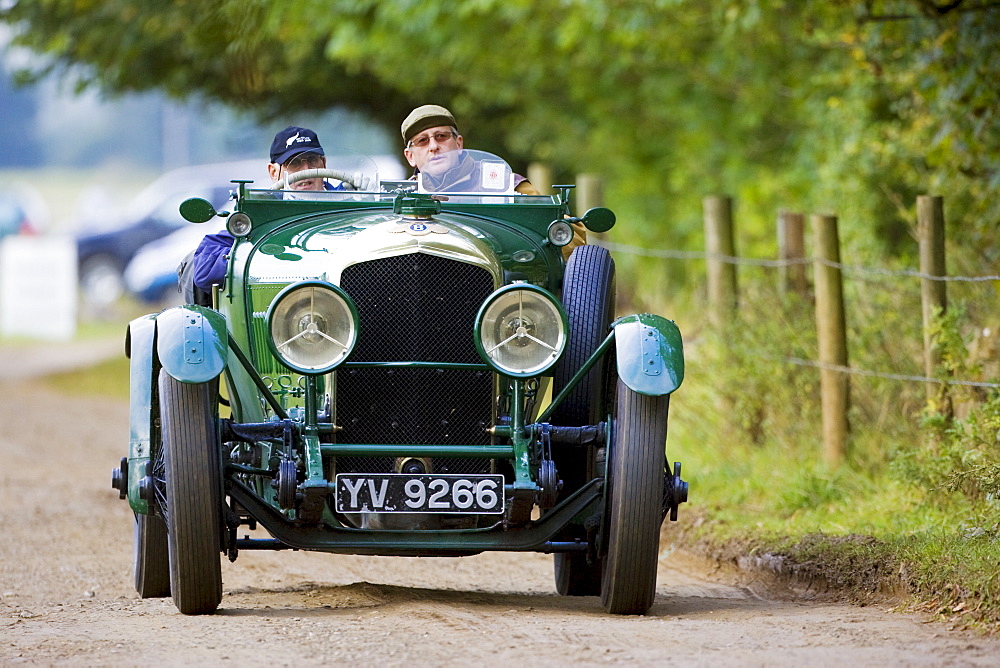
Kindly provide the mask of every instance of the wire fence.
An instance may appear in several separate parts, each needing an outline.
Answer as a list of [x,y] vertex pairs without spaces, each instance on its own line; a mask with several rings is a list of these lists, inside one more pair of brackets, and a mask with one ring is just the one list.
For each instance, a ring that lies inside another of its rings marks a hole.
[[[923,279],[934,281],[960,283],[983,283],[1000,281],[1000,275],[974,276],[940,276],[914,270],[896,270],[847,264],[816,257],[781,259],[767,259],[740,257],[702,251],[692,251],[668,249],[652,249],[602,240],[596,243],[613,252],[653,258],[687,261],[696,260],[713,260],[733,265],[775,268],[819,264],[838,269],[848,274],[862,276],[901,277]],[[880,372],[792,357],[779,357],[759,352],[750,352],[756,357],[786,364],[837,371],[845,374],[894,380],[948,386],[960,386],[993,389],[1000,388],[1000,383],[931,377],[920,375]]]
[[762,259],[731,256],[699,251],[685,251],[665,249],[651,249],[600,240],[599,244],[611,251],[661,259],[696,260],[706,260],[711,259],[734,265],[753,266],[779,268],[800,265],[810,265],[817,263],[854,274],[865,275],[912,277],[944,282],[968,282],[972,283],[1000,281],[1000,275],[976,276],[938,276],[914,270],[895,270],[866,267],[835,262],[822,258]]

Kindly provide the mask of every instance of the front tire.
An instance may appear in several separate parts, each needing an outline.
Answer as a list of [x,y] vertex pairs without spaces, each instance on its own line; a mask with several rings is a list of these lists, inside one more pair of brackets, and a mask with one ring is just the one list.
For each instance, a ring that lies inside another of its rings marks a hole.
[[166,504],[171,591],[175,605],[183,614],[205,614],[214,612],[221,601],[222,585],[220,556],[222,504],[220,486],[220,447],[215,425],[216,382],[194,384],[182,383],[161,370],[159,378],[160,406],[165,474]]
[[601,587],[602,605],[611,614],[644,614],[654,602],[665,468],[665,448],[669,396],[647,396],[636,393],[619,380],[617,391],[617,405],[614,435],[608,459],[606,503],[606,549]]
[[[575,248],[566,266],[562,296],[562,302],[567,314],[571,333],[567,347],[553,371],[553,394],[558,393],[573,377],[608,335],[615,313],[615,266],[608,250],[600,246],[587,245]],[[552,416],[552,423],[567,426],[592,425],[605,418],[605,380],[609,375],[609,364],[598,363],[566,398]]]
[[136,513],[135,517],[133,567],[135,588],[141,598],[162,598],[170,595],[170,570],[169,566],[167,528],[162,519],[157,516]]
[[[571,334],[567,348],[554,369],[553,396],[567,385],[575,373],[590,357],[608,335],[615,313],[615,265],[607,249],[593,245],[585,245],[574,249],[567,263],[562,294],[562,300],[569,321]],[[606,416],[605,387],[612,368],[606,363],[597,363],[552,416],[552,422],[559,425],[576,426],[596,424]],[[556,553],[554,557],[554,571],[557,593],[567,596],[595,596],[600,594],[602,565],[599,560],[587,561],[586,555],[577,553]],[[572,451],[556,454],[556,463],[567,493],[574,491],[595,475],[592,447],[586,453]]]

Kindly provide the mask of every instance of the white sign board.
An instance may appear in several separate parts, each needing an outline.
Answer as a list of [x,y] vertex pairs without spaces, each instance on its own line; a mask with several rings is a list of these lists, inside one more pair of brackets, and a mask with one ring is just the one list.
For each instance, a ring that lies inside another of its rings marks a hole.
[[6,336],[21,336],[33,339],[66,340],[73,338],[76,330],[77,288],[77,263],[75,242],[69,238],[22,237],[10,236],[0,242],[0,333]]

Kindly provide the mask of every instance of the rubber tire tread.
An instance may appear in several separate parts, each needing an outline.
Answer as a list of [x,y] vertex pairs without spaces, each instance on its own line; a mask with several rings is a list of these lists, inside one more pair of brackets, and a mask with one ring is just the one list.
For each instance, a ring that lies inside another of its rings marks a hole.
[[217,382],[195,384],[181,383],[161,369],[159,380],[161,418],[166,485],[168,538],[171,592],[176,607],[182,614],[209,614],[214,612],[221,601],[222,589],[220,550],[221,512],[220,471],[220,454],[214,420]]
[[[566,265],[562,294],[562,302],[569,321],[570,331],[569,343],[553,372],[553,394],[560,391],[605,339],[615,314],[615,269],[614,262],[608,250],[600,246],[586,245],[575,248]],[[605,417],[604,391],[605,365],[597,364],[550,418],[554,424],[569,426],[593,425]]]
[[[564,277],[562,300],[570,325],[570,342],[554,371],[553,395],[561,390],[604,340],[615,314],[615,268],[613,259],[607,249],[592,244],[575,248],[568,261]],[[575,426],[595,424],[605,417],[604,387],[609,365],[597,364],[553,415],[552,422],[559,425]],[[557,593],[566,596],[596,596],[600,594],[602,566],[600,562],[587,564],[586,555],[575,553],[556,553],[554,557],[554,573]],[[558,462],[563,474],[571,477],[568,492],[585,481],[586,471],[570,470],[566,462]]]
[[659,547],[659,530],[662,519],[662,503],[667,422],[669,395],[653,397],[637,394],[619,380],[617,390],[617,406],[614,438],[608,460],[606,524],[607,550],[605,555],[601,591],[602,604],[607,612],[614,614],[644,614],[652,605],[655,594]]
[[141,599],[170,597],[170,574],[167,531],[165,523],[159,516],[135,513],[133,567],[135,588]]

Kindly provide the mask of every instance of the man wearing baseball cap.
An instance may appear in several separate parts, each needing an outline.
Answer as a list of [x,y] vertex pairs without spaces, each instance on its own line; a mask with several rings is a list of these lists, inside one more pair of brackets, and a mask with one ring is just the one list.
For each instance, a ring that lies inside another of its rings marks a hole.
[[[211,305],[211,287],[224,281],[228,264],[228,254],[235,240],[227,230],[218,233],[206,235],[191,256],[185,258],[178,270],[179,283],[186,302]],[[310,129],[296,126],[289,126],[276,134],[271,144],[267,172],[272,182],[285,181],[289,175],[308,169],[326,168],[326,156],[316,133]],[[324,179],[316,177],[298,181],[283,189],[299,191],[338,191],[346,189],[343,183],[334,186]]]
[[[414,108],[401,124],[401,133],[405,145],[404,154],[409,164],[418,172],[430,159],[439,154],[464,148],[464,138],[458,132],[456,120],[450,111],[442,106],[429,104]],[[574,248],[586,243],[586,231],[581,223],[573,224],[575,238],[563,248],[563,254],[567,258]],[[542,195],[523,175],[515,174],[515,191],[527,195]]]
[[[307,169],[326,168],[325,154],[316,133],[308,128],[289,126],[276,134],[270,148],[270,162],[267,167],[268,173],[273,183],[285,179],[289,175]],[[344,190],[344,185],[333,186],[322,178],[311,178],[293,183],[288,189],[295,190]]]

